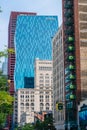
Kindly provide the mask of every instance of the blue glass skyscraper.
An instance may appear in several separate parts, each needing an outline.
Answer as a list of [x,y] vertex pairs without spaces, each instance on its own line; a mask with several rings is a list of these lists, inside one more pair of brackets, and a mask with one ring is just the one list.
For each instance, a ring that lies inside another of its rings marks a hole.
[[31,82],[32,81],[33,83],[34,78],[34,64],[35,58],[38,58],[46,60],[51,60],[52,58],[52,37],[54,36],[58,29],[58,20],[57,16],[35,16],[19,15],[17,19],[16,25],[15,38],[15,50],[16,54],[15,67],[14,73],[15,89],[23,88],[27,86],[27,83],[31,85],[32,83],[27,81],[29,77]]

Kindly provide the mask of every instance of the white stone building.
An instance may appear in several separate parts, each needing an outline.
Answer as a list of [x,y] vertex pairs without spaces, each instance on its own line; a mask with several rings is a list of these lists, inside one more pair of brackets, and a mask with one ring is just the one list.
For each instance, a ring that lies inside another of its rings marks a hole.
[[19,89],[15,94],[15,102],[14,107],[15,105],[14,112],[14,122],[18,124],[18,125],[22,125],[26,123],[29,123],[34,121],[34,116],[33,118],[34,114],[34,110],[35,102],[34,103],[35,99],[35,96],[34,98],[35,94],[34,89]]
[[34,112],[47,111],[52,111],[53,107],[53,97],[52,80],[52,61],[44,60],[39,60],[38,57],[35,61],[35,88],[33,89],[27,88],[29,89],[19,89],[15,94],[15,100],[14,107],[15,105],[14,114],[14,123],[16,123],[20,125],[22,125],[26,123],[30,123],[34,122]]
[[35,100],[36,100],[35,102],[37,102],[37,99],[38,99],[38,103],[36,103],[35,109],[35,111],[47,111],[52,110],[53,100],[52,95],[53,91],[52,86],[52,61],[49,61],[36,59],[35,64],[35,96],[36,96]]

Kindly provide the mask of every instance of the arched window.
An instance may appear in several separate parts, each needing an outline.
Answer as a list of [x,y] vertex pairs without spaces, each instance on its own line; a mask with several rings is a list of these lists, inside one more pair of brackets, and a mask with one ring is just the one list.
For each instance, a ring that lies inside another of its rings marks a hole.
[[24,106],[24,103],[21,103],[21,106]]
[[46,107],[49,107],[49,103],[46,103]]
[[29,106],[29,103],[26,103],[26,106]]
[[42,103],[40,103],[40,106],[43,107],[45,105]]
[[31,106],[34,106],[34,103],[31,103]]

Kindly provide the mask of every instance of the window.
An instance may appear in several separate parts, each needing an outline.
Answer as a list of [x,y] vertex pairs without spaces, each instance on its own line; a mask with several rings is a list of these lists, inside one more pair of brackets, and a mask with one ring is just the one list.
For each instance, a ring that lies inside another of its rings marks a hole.
[[43,102],[43,99],[40,99],[40,102]]
[[45,80],[46,83],[49,83],[49,80]]
[[46,110],[49,110],[49,107],[46,107]]
[[26,106],[29,106],[29,103],[26,103]]
[[34,103],[31,103],[31,106],[34,106]]
[[49,95],[46,95],[46,98],[49,98]]
[[43,98],[43,95],[40,95],[40,98]]
[[40,94],[43,94],[43,91],[40,91]]
[[41,104],[39,105],[43,107],[45,105],[43,103],[39,103]]
[[41,82],[45,82],[42,80],[38,81]]
[[24,103],[19,104],[22,106],[24,106]]
[[49,92],[46,92],[46,94],[49,94]]
[[43,111],[43,107],[40,107],[40,111]]
[[49,86],[49,84],[45,84],[45,86]]
[[31,111],[34,111],[34,107],[31,107]]

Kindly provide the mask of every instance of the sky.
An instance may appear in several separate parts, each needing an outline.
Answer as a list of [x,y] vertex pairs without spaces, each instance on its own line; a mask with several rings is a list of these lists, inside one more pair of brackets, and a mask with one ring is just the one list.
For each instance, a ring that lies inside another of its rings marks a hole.
[[11,11],[15,11],[30,12],[34,12],[38,14],[36,15],[57,15],[58,17],[59,25],[61,25],[62,21],[62,0],[0,0],[0,4],[2,11],[2,13],[0,13],[0,52],[2,49],[3,51],[5,47],[4,46],[8,44],[8,29],[9,19]]

